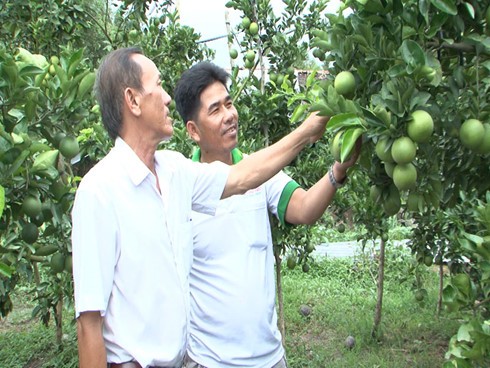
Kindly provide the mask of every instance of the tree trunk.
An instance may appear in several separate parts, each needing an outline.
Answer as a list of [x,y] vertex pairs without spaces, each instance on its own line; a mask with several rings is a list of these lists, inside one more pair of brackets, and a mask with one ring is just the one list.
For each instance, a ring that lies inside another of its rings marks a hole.
[[285,330],[284,309],[283,296],[282,283],[281,266],[282,260],[281,256],[279,252],[274,252],[275,261],[276,269],[276,284],[278,304],[278,324],[279,328],[282,338],[283,345],[285,345]]
[[33,268],[34,278],[34,279],[36,286],[39,286],[40,284],[40,277],[39,270],[37,262],[31,262]]
[[443,288],[443,284],[444,268],[443,270],[444,265],[442,261],[441,262],[439,265],[439,291],[438,295],[437,312],[437,316],[439,316],[442,310],[442,298]]
[[377,301],[375,313],[374,323],[372,333],[373,338],[376,338],[379,334],[379,327],[381,322],[382,314],[383,289],[384,281],[384,273],[385,251],[385,240],[381,239],[380,247],[379,262],[379,268],[377,286]]
[[62,314],[63,308],[63,294],[61,290],[59,293],[59,299],[56,305],[55,312],[56,334],[56,339],[57,345],[59,350],[62,350],[62,338],[63,334],[62,323],[63,312]]
[[[227,41],[228,46],[228,50],[229,52],[232,50],[233,46],[233,42],[232,31],[230,26],[229,13],[227,9],[225,12],[225,19],[226,27],[228,38],[228,43]],[[235,64],[234,60],[230,57],[230,65],[232,70],[234,66],[235,66]]]

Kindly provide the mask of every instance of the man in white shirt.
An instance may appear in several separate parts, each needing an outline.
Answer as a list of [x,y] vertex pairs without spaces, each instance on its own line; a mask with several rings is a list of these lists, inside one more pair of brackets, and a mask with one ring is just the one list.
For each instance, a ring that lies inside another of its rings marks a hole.
[[[243,194],[221,200],[214,216],[203,213],[192,212],[192,224],[194,240],[193,261],[190,278],[191,298],[191,315],[189,344],[185,364],[185,368],[282,368],[287,367],[284,350],[278,328],[275,304],[275,284],[274,261],[269,215],[270,210],[282,223],[297,224],[312,224],[320,217],[332,200],[337,189],[345,179],[347,170],[356,162],[360,149],[360,139],[354,153],[347,163],[336,162],[328,173],[307,192],[282,171],[265,183]],[[177,85],[174,96],[177,109],[186,123],[188,133],[199,147],[192,160],[207,163],[218,161],[231,165],[238,165],[246,157],[237,149],[238,115],[227,89],[227,72],[211,63],[203,62],[194,66],[183,74]]]
[[173,130],[168,108],[171,100],[163,88],[157,66],[137,48],[124,48],[109,53],[99,67],[95,87],[104,125],[115,144],[111,152],[89,171],[82,180],[77,191],[72,214],[72,240],[75,295],[80,368],[100,368],[181,367],[187,341],[189,318],[189,296],[188,279],[192,256],[191,210],[214,215],[219,199],[244,192],[263,183],[291,161],[306,144],[314,142],[323,135],[327,119],[315,116],[274,146],[250,156],[243,164],[231,167],[221,163],[207,164],[194,163],[175,152],[156,150],[159,143],[170,138]]

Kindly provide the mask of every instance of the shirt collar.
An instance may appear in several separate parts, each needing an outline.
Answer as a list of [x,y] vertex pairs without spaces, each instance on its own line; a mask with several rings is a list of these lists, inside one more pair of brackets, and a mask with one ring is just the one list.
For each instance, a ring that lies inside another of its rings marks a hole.
[[151,172],[145,164],[141,160],[127,143],[121,138],[117,136],[114,148],[117,154],[121,156],[123,163],[127,170],[129,176],[134,185],[137,186],[142,183],[145,179]]
[[[243,159],[243,154],[238,148],[234,148],[231,152],[232,158],[232,163],[235,164],[239,162]],[[192,161],[197,162],[199,162],[201,157],[201,150],[198,146],[194,151],[191,157]]]

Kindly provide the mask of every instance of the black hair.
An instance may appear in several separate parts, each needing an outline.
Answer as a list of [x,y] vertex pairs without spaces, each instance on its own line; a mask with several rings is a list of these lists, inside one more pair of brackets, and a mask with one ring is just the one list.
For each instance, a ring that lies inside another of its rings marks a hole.
[[190,120],[195,120],[201,105],[200,97],[204,89],[216,82],[221,82],[227,89],[227,83],[229,75],[224,69],[210,62],[205,61],[196,64],[182,74],[181,78],[177,83],[174,93],[174,99],[176,104],[176,108],[185,123],[186,123]]

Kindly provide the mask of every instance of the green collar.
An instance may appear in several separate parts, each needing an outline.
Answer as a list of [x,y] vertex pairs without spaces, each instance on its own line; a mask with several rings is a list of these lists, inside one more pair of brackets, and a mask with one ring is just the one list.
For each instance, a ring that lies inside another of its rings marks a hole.
[[[243,154],[238,148],[234,148],[231,152],[233,165],[239,162],[243,159]],[[194,151],[191,157],[192,161],[199,162],[201,157],[201,150],[198,146]]]

